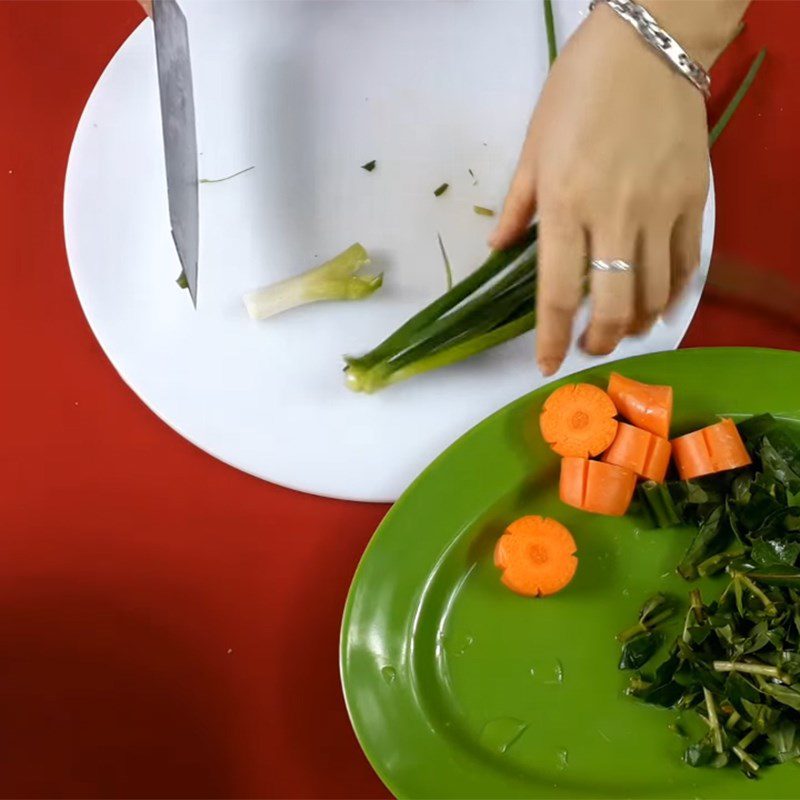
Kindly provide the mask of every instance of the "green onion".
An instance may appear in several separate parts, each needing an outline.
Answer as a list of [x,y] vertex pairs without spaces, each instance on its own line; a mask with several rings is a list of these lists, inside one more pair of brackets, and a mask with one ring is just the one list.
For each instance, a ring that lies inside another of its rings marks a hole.
[[551,67],[558,55],[555,28],[552,0],[543,0],[543,7],[548,48],[549,64]]
[[453,276],[450,261],[448,256],[440,233],[437,232],[437,239],[442,256],[445,268],[447,288],[449,291],[453,286]]
[[185,273],[182,269],[181,272],[176,280],[176,284],[182,289],[188,289],[188,281]]
[[712,129],[709,135],[709,147],[712,147],[729,123],[733,115],[751,87],[762,65],[766,55],[766,48],[762,48],[753,61],[748,71],[733,97]]
[[[452,289],[432,302],[402,325],[375,348],[361,357],[345,357],[349,369],[363,370],[388,361],[414,344],[425,339],[431,327],[451,311],[471,297],[478,301],[484,289],[507,269],[518,261],[536,240],[537,231],[535,225],[525,234],[520,242],[506,250],[493,252],[478,269],[454,285]],[[533,273],[533,266],[520,263],[518,269]]]
[[476,205],[472,207],[476,214],[486,216],[494,216],[495,214],[494,210],[480,206]]
[[376,165],[376,159],[375,161],[374,159],[362,165],[361,164],[361,168],[369,172],[373,171],[375,169]]
[[[518,244],[505,251],[493,252],[480,267],[412,317],[363,356],[345,356],[346,385],[355,391],[372,392],[422,373],[463,360],[515,337],[535,327],[536,255],[535,245],[537,232],[534,224]],[[665,486],[645,482],[640,490],[644,502],[661,528],[680,524],[677,507]],[[710,144],[714,142],[730,119],[755,78],[764,57],[763,50],[755,61],[732,101],[711,133]],[[557,55],[552,5],[548,0],[544,0],[545,15],[551,63]],[[722,563],[703,562],[709,571],[717,571],[729,562]],[[489,209],[474,205],[474,213],[490,216],[494,213]],[[447,190],[448,184],[444,183],[433,192],[438,197]],[[440,237],[440,243],[447,269],[448,263]],[[707,536],[714,534],[712,526],[708,526]],[[697,547],[702,551],[703,540]]]
[[363,299],[374,293],[382,285],[383,273],[356,275],[357,270],[371,262],[363,245],[356,243],[332,259],[299,275],[245,295],[244,303],[252,319],[263,319],[304,304],[324,300],[354,300]]

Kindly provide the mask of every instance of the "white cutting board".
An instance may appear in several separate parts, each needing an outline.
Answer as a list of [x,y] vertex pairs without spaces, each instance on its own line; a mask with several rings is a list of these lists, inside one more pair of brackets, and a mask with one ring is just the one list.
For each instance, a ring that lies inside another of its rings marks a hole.
[[[317,494],[360,500],[393,500],[437,453],[489,413],[542,383],[533,361],[533,333],[464,364],[367,396],[353,394],[343,386],[341,354],[364,352],[446,288],[435,232],[441,231],[458,279],[482,262],[493,220],[473,214],[474,203],[499,209],[548,60],[540,0],[410,1],[257,2],[182,0],[189,25],[194,76],[201,177],[216,178],[253,165],[255,169],[228,182],[201,186],[201,237],[198,310],[174,283],[180,267],[170,238],[152,29],[146,20],[118,51],[95,87],[77,129],[67,171],[64,214],[67,249],[77,293],[93,331],[119,374],[154,412],[181,435],[215,457],[266,480]],[[294,274],[337,253],[356,240],[363,243],[386,274],[384,289],[365,302],[312,305],[262,323],[249,320],[240,301],[244,291]],[[624,343],[618,356],[675,348],[694,313],[708,266],[713,236],[714,206],[711,194],[706,208],[702,273],[675,313],[645,338]],[[585,14],[585,3],[556,3],[559,38],[563,41]],[[591,361],[574,352],[564,371],[581,369]],[[445,180],[451,189],[438,199],[432,191]],[[371,174],[359,167],[373,158],[379,163]]]

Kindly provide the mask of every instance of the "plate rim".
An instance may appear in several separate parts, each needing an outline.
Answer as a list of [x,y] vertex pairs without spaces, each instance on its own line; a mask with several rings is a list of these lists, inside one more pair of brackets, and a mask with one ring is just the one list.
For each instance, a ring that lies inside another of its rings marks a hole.
[[[622,366],[659,356],[670,356],[674,358],[699,358],[716,355],[731,358],[743,352],[756,356],[800,358],[800,352],[781,348],[728,346],[724,347],[695,347],[661,351],[631,357],[590,367],[541,386],[508,403],[476,424],[440,453],[411,483],[387,512],[370,538],[355,569],[348,591],[342,614],[339,642],[339,667],[342,695],[353,732],[364,755],[377,776],[395,797],[410,797],[400,784],[395,781],[366,738],[355,717],[352,692],[348,687],[348,660],[349,653],[348,632],[356,607],[356,592],[368,562],[379,543],[382,531],[391,524],[397,515],[404,513],[404,507],[418,487],[429,479],[432,473],[457,450],[464,446],[464,441],[480,428],[500,416],[512,413],[518,407],[529,403],[535,395],[549,391],[561,384],[581,379],[581,377],[599,370],[616,370]],[[573,797],[582,796],[572,791],[565,795],[561,789],[548,794],[548,797]]]

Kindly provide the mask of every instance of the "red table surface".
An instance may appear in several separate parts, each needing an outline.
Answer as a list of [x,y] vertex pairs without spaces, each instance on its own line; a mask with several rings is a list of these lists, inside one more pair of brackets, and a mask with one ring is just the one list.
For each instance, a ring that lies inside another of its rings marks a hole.
[[[67,156],[81,110],[104,65],[142,17],[134,2],[28,2],[0,2],[0,69],[3,109],[0,131],[0,244],[4,253],[0,273],[0,430],[0,795],[9,797],[387,797],[359,749],[342,700],[337,666],[340,616],[354,567],[386,507],[321,499],[261,482],[224,465],[192,446],[159,421],[123,383],[102,353],[82,314],[69,276],[62,231],[62,189]],[[748,14],[748,27],[715,70],[712,118],[762,43],[770,52],[756,85],[714,151],[717,197],[716,252],[794,277],[798,215],[800,97],[793,85],[800,75],[800,3],[757,1]],[[800,347],[800,332],[791,322],[705,299],[684,344]]]

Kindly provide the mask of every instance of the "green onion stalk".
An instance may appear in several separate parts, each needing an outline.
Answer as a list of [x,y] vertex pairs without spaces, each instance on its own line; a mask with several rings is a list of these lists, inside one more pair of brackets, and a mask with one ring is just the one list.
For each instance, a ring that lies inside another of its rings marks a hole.
[[[412,317],[370,351],[360,356],[345,356],[345,377],[347,386],[354,391],[371,393],[429,371],[457,363],[519,336],[534,328],[536,323],[537,226],[533,225],[517,244],[505,250],[492,252],[480,267]],[[713,145],[728,123],[752,84],[764,58],[763,49],[757,56],[739,88],[709,135],[709,146]],[[679,521],[671,498],[657,487],[648,487],[644,499],[660,526],[674,525]],[[551,59],[555,58],[555,39],[551,9],[544,3]],[[447,188],[444,183],[435,193],[439,194]]]

